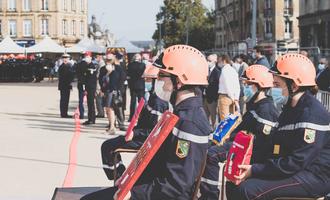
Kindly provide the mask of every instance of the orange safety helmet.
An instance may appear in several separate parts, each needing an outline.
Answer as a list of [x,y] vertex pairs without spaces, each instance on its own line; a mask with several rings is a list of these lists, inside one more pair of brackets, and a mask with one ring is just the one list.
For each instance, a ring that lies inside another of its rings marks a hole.
[[316,84],[315,80],[316,76],[316,71],[314,65],[309,58],[303,55],[294,53],[290,53],[290,54],[283,55],[282,57],[278,58],[273,68],[271,69],[274,74],[282,77],[285,78],[293,80],[296,85],[299,86],[315,86]]
[[147,65],[143,75],[141,76],[144,78],[156,78],[158,77],[159,69],[151,64],[152,65]]
[[184,85],[208,85],[208,79],[207,81],[208,71],[208,64],[204,55],[197,49],[193,47],[186,45],[174,45],[167,48],[158,58],[154,63],[155,66],[160,68],[161,71],[172,74],[178,77],[179,81]]
[[270,88],[274,86],[273,83],[274,82],[272,73],[270,73],[268,68],[262,65],[252,65],[248,67],[247,67],[244,73],[240,78],[248,83],[254,83],[258,84],[260,88]]

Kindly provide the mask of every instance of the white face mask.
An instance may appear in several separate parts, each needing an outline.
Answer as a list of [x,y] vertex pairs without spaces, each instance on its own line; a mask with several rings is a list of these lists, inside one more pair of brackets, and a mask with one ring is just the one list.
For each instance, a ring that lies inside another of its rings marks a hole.
[[161,99],[167,102],[169,102],[171,97],[172,91],[164,91],[164,88],[163,90],[165,83],[165,82],[160,80],[156,80],[155,83],[155,87],[154,89],[157,96]]
[[106,67],[107,71],[112,71],[113,70],[113,66],[111,64],[107,64]]
[[92,59],[90,57],[86,57],[85,60],[85,62],[90,63],[91,63]]
[[318,68],[320,71],[324,69],[325,68],[325,64],[320,64],[319,63]]

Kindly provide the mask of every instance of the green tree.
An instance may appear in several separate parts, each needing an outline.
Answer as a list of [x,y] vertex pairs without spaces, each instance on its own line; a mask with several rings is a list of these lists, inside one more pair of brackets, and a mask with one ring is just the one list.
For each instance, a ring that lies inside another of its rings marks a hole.
[[214,25],[215,19],[213,11],[209,11],[202,3],[201,0],[164,0],[164,4],[161,8],[159,13],[156,16],[156,20],[161,23],[159,27],[159,23],[153,35],[153,39],[159,42],[159,34],[161,31],[161,36],[164,43],[165,47],[176,44],[185,44],[188,40],[188,44],[202,50],[213,48],[215,35],[214,30]]

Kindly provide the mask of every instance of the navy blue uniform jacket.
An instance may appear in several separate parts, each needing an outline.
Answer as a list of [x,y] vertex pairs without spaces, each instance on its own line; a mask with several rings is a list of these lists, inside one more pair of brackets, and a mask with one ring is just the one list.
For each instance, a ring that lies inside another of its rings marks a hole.
[[310,92],[305,92],[295,107],[286,106],[279,118],[277,130],[273,133],[274,139],[273,138],[274,145],[273,150],[274,158],[262,164],[254,164],[252,167],[252,177],[257,177],[267,179],[280,179],[292,177],[299,181],[307,191],[318,194],[330,191],[330,115],[321,104],[320,102],[316,100]]
[[[191,199],[194,183],[200,171],[202,163],[206,156],[208,145],[208,138],[211,129],[204,110],[201,97],[191,97],[181,102],[175,107],[174,112],[180,119],[171,133],[162,145],[144,172],[131,191],[131,199],[136,200],[172,200],[170,199],[184,200]],[[186,155],[180,158],[177,152],[177,146],[179,142],[182,143],[189,144],[189,150]]]

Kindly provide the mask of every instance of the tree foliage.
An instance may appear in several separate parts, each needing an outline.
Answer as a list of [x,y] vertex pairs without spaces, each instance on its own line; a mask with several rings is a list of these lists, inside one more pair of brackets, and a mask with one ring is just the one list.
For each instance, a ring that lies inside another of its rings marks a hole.
[[188,44],[197,48],[201,50],[209,49],[214,47],[214,43],[215,35],[214,31],[215,15],[213,11],[209,11],[202,3],[201,0],[164,0],[164,5],[160,8],[160,12],[156,16],[157,22],[161,22],[160,25],[158,24],[156,29],[153,35],[153,39],[159,42],[159,34],[161,31],[161,37],[166,47],[176,44],[185,44],[187,40],[187,31],[188,33]]

